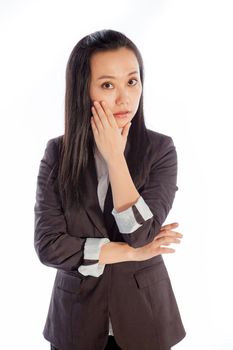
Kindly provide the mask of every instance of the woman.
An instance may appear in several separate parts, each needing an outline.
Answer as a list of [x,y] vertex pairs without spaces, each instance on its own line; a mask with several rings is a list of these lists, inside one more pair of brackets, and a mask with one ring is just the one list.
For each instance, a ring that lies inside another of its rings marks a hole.
[[168,350],[185,336],[185,332],[162,254],[173,253],[174,249],[167,247],[172,243],[179,243],[182,235],[174,230],[178,223],[161,226],[171,209],[177,188],[177,156],[172,137],[145,128],[143,108],[143,63],[139,50],[124,34],[111,30],[103,30],[88,35],[79,41],[71,53],[66,71],[65,120],[65,134],[49,140],[40,164],[37,186],[35,209],[35,248],[41,262],[57,269],[48,315],[43,335],[51,344],[51,349],[66,350],[92,350],[113,349],[136,350]]

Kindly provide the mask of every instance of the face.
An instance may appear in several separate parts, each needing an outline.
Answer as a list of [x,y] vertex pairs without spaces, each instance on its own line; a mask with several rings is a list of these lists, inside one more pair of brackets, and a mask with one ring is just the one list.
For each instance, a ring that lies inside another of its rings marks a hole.
[[[140,78],[139,65],[136,56],[132,50],[125,48],[121,48],[114,51],[99,52],[92,55],[90,62],[91,73],[90,88],[90,97],[92,101],[105,101],[112,112],[119,128],[124,127],[128,122],[132,120],[137,111],[142,91],[142,87]],[[119,114],[117,113],[128,112],[125,114]]]

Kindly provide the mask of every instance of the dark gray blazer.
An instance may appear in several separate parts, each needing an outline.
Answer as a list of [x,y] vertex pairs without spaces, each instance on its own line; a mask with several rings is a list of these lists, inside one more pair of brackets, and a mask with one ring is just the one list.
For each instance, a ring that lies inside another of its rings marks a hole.
[[[63,136],[49,140],[40,164],[37,185],[35,209],[35,248],[41,262],[46,265],[56,268],[57,272],[52,293],[47,319],[43,333],[45,338],[60,350],[104,350],[108,337],[109,314],[111,319],[115,337],[120,347],[124,350],[166,350],[180,341],[186,336],[167,270],[164,263],[162,255],[140,262],[126,262],[106,265],[103,273],[100,277],[84,276],[76,270],[83,262],[85,241],[87,237],[108,238],[112,241],[125,241],[132,247],[140,247],[152,241],[160,229],[172,207],[177,188],[177,154],[172,138],[168,136],[148,129],[148,134],[154,148],[150,165],[150,174],[138,191],[153,213],[153,217],[145,221],[134,205],[133,210],[136,219],[141,225],[137,230],[129,234],[121,234],[111,213],[113,206],[111,187],[109,183],[104,206],[104,213],[100,208],[97,195],[98,180],[93,156],[89,164],[86,175],[87,186],[85,208],[78,210],[69,210],[63,206],[56,184],[58,180],[56,176],[49,177],[52,167],[58,162],[58,148]],[[127,140],[125,155],[127,162],[130,144]]]

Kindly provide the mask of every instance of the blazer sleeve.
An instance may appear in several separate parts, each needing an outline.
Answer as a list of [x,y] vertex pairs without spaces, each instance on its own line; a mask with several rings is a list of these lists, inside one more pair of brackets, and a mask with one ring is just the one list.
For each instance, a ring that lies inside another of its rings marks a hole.
[[170,136],[164,135],[163,141],[160,143],[160,147],[158,150],[154,150],[154,157],[147,182],[141,189],[140,196],[135,204],[120,213],[113,209],[112,213],[115,218],[118,228],[121,233],[124,240],[131,246],[135,248],[143,246],[151,242],[159,232],[172,206],[175,196],[176,191],[178,190],[177,184],[177,155],[174,143]]
[[51,174],[52,169],[55,165],[58,151],[58,147],[52,138],[48,142],[42,159],[39,168],[39,173],[37,178],[36,199],[34,210],[35,217],[34,226],[34,247],[41,262],[45,265],[67,271],[76,270],[83,260],[83,254],[85,239],[72,236],[67,231],[66,219],[65,218],[62,207],[60,197],[55,185],[55,178]]

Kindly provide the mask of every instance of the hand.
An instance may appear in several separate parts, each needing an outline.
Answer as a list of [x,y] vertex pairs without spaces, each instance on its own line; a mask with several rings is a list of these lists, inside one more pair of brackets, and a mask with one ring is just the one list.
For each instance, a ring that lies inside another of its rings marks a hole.
[[93,116],[91,119],[91,125],[94,137],[97,147],[102,155],[106,162],[110,161],[116,155],[123,154],[125,149],[126,144],[129,130],[131,123],[127,123],[123,128],[122,133],[120,131],[114,116],[112,112],[105,101],[101,101],[101,103],[95,101],[92,110]]
[[164,246],[168,246],[172,243],[180,244],[180,240],[183,236],[182,234],[176,231],[173,231],[174,228],[178,227],[179,223],[173,223],[171,224],[165,225],[161,227],[159,234],[157,235],[156,236],[152,242],[142,247],[136,248],[134,248],[133,254],[134,256],[132,260],[141,261],[147,260],[153,257],[161,254],[174,253],[176,249],[163,247]]

